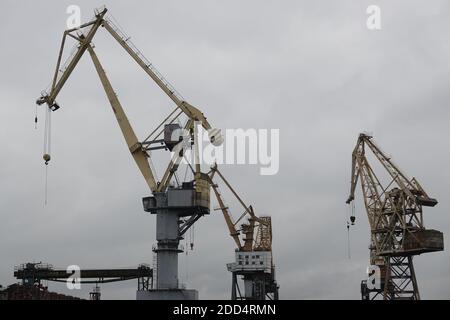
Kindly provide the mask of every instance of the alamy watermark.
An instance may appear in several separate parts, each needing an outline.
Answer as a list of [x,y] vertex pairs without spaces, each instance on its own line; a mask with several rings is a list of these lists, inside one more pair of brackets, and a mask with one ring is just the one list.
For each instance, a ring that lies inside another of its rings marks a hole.
[[381,30],[381,9],[379,6],[375,5],[369,5],[366,10],[366,12],[369,16],[367,17],[366,24],[367,29],[372,30]]
[[367,288],[370,290],[380,290],[381,288],[381,274],[380,267],[376,265],[371,265],[367,267],[367,276],[368,274],[367,283]]
[[71,5],[67,7],[66,12],[69,15],[66,21],[66,25],[67,29],[78,29],[81,25],[81,8],[77,5]]
[[81,268],[77,265],[69,265],[66,270],[67,274],[71,274],[68,276],[66,281],[66,285],[69,290],[73,290],[75,289],[80,290],[81,288]]
[[[381,30],[381,10],[380,6],[372,4],[366,8],[366,13],[368,16],[366,21],[366,25],[367,29],[372,30]],[[68,14],[68,19],[67,17],[66,23],[67,29],[78,29],[81,25],[81,10],[80,6],[72,4],[66,8],[66,14]]]
[[[246,164],[253,165],[260,165],[260,175],[273,175],[277,174],[279,170],[280,142],[280,129],[256,129],[252,128],[246,129],[226,129],[223,135],[220,129],[214,129],[204,130],[200,122],[194,123],[196,135],[192,149],[191,146],[191,136],[189,131],[185,129],[179,129],[172,132],[172,141],[181,141],[172,151],[172,162],[176,159],[181,152],[183,156],[180,163],[188,164],[198,163],[211,166],[215,164],[240,165]],[[198,159],[193,151],[198,147]]]

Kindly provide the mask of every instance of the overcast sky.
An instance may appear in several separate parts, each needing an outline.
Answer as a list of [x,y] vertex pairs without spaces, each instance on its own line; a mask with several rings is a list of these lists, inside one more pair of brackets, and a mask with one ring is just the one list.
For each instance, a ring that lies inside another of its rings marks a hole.
[[[0,5],[0,99],[0,285],[14,283],[13,266],[29,261],[44,261],[61,268],[74,264],[87,268],[115,268],[136,266],[140,263],[152,263],[152,246],[155,242],[155,217],[142,212],[141,198],[150,194],[127,149],[89,57],[85,55],[58,98],[61,109],[53,114],[52,160],[49,166],[48,205],[44,207],[44,167],[42,156],[44,113],[40,108],[38,130],[34,130],[35,101],[51,79],[70,4],[81,6],[83,22],[90,19],[94,8],[105,4],[133,41],[183,95],[187,101],[201,109],[216,128],[280,128],[280,172],[273,176],[261,176],[256,165],[225,166],[223,171],[245,200],[253,205],[258,215],[271,215],[273,220],[273,248],[281,299],[360,299],[359,286],[369,262],[369,229],[359,189],[356,204],[357,224],[351,231],[351,260],[347,257],[346,200],[349,190],[351,155],[359,131],[372,132],[380,146],[387,151],[408,175],[417,177],[429,194],[440,200],[436,208],[425,208],[425,226],[444,232],[446,247],[450,226],[448,193],[449,187],[450,84],[450,4],[446,1],[349,1],[56,1],[22,1],[1,0]],[[167,113],[173,105],[103,29],[94,40],[97,52],[139,137],[144,138]],[[215,211],[195,224],[195,251],[180,255],[180,278],[188,287],[199,290],[200,299],[230,298],[231,277],[224,265],[234,260],[234,244],[228,233],[221,214]],[[415,257],[415,267],[422,299],[450,299],[450,254],[445,251]],[[103,299],[134,299],[137,282],[102,285]],[[375,3],[381,7],[381,31],[366,29],[366,7]],[[69,292],[63,285],[49,283],[50,290],[88,298],[89,284],[80,292]]]

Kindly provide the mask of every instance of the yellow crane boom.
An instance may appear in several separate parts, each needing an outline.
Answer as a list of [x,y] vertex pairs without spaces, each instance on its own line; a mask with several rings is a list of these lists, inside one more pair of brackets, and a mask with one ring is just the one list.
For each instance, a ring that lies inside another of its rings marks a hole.
[[[145,146],[149,144],[150,135],[140,143],[137,138],[129,121],[91,44],[94,37],[100,26],[104,27],[111,35],[169,97],[181,111],[175,115],[174,119],[183,112],[189,119],[185,129],[191,130],[194,126],[194,121],[199,121],[205,129],[210,129],[211,126],[201,111],[184,100],[170,84],[153,66],[115,25],[112,21],[106,18],[107,9],[96,11],[95,18],[91,21],[82,25],[76,29],[69,29],[64,32],[55,72],[49,94],[45,92],[37,101],[38,105],[46,104],[53,112],[60,108],[55,100],[85,52],[89,51],[104,89],[128,147],[136,163],[148,186],[152,192],[156,191],[163,192],[167,187],[183,156],[176,155],[175,159],[169,164],[163,176],[163,181],[156,181],[154,172],[149,164],[150,157]],[[64,68],[62,64],[62,58],[67,36],[77,40],[78,44],[74,53],[69,58]],[[50,156],[45,154],[46,161],[50,161]],[[86,32],[79,31],[86,28],[90,29]],[[210,141],[215,141],[213,135]],[[166,118],[160,126],[168,119]],[[175,113],[175,109],[171,114]]]
[[110,103],[115,116],[130,151],[140,171],[149,187],[152,192],[156,190],[157,186],[157,182],[156,182],[148,161],[148,154],[143,150],[142,145],[138,140],[130,123],[122,107],[100,62],[93,48],[89,44],[88,49],[106,94]]

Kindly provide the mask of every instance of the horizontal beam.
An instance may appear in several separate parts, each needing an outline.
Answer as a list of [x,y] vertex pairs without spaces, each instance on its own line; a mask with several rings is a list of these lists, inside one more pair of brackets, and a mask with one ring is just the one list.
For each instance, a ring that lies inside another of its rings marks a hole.
[[[136,269],[84,269],[80,270],[80,278],[84,279],[105,278],[121,278],[130,279],[144,277],[153,277],[153,270],[149,268],[138,268]],[[18,279],[34,278],[44,280],[51,280],[66,279],[74,275],[66,270],[38,269],[22,269],[14,272],[14,276]]]

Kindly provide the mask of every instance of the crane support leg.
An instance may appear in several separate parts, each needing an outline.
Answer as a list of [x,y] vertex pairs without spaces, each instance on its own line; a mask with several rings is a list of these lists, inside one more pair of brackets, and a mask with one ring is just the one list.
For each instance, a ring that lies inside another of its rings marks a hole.
[[237,298],[236,292],[237,280],[237,274],[234,272],[232,272],[232,283],[231,296],[231,300],[236,300]]
[[392,257],[388,259],[388,271],[386,277],[386,284],[384,291],[384,300],[420,300],[420,296],[414,269],[412,256],[401,256],[399,257]]

